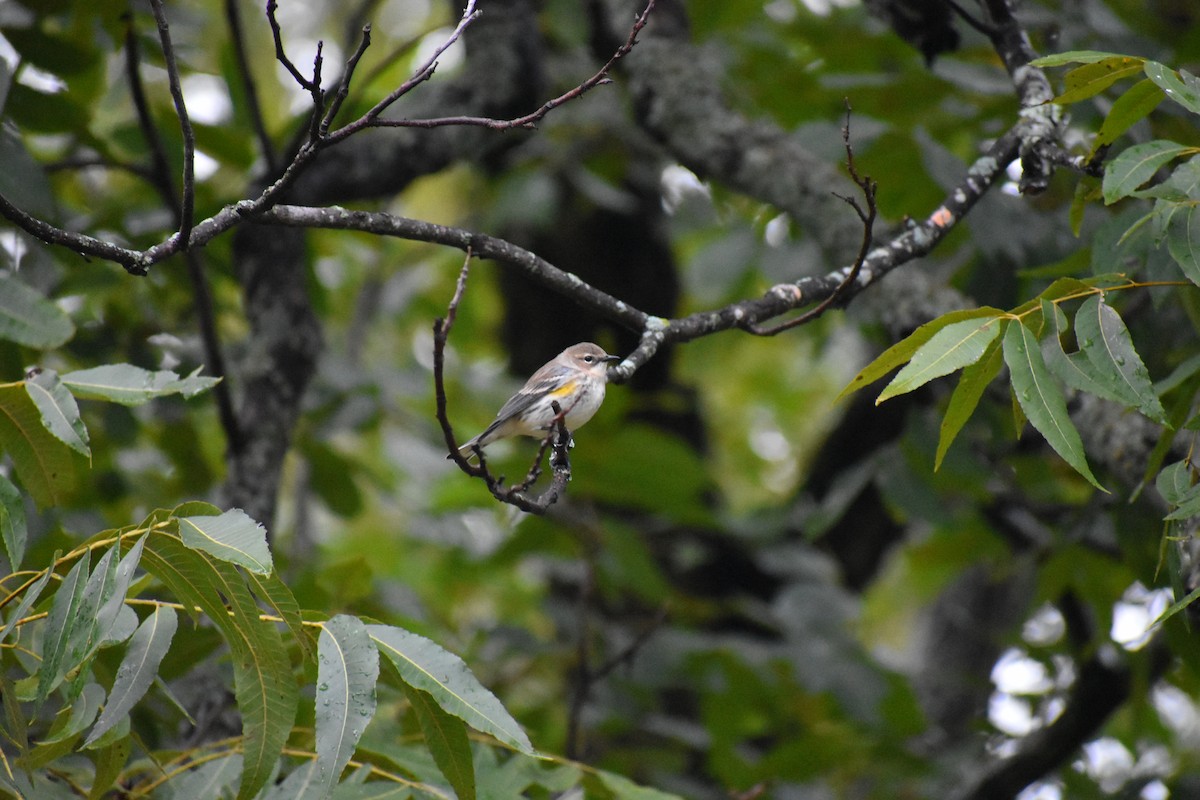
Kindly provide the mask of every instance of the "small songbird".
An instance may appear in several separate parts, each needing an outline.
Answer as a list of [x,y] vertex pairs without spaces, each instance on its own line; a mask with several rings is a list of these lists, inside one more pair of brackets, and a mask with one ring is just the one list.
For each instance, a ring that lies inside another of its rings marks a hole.
[[605,396],[608,363],[621,360],[619,356],[609,355],[596,344],[585,342],[570,346],[536,371],[523,387],[503,405],[493,422],[481,433],[458,448],[461,455],[470,456],[474,450],[502,438],[519,435],[541,438],[549,431],[556,416],[551,403],[556,400],[565,413],[564,421],[568,431],[574,431],[587,422],[599,408]]

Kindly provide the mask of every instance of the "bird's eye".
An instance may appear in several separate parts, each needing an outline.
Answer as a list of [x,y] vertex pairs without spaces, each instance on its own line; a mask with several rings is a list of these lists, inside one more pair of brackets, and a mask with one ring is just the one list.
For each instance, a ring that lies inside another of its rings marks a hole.
[[583,357],[584,362],[586,363],[591,363],[594,361],[594,357],[590,355],[587,355]]

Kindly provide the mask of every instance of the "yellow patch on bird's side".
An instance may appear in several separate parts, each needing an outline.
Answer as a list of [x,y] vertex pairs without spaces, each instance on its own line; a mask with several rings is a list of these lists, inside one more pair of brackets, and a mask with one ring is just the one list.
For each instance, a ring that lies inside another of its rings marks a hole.
[[555,399],[561,398],[572,394],[575,390],[578,382],[573,380],[568,382],[564,385],[550,392],[545,396]]

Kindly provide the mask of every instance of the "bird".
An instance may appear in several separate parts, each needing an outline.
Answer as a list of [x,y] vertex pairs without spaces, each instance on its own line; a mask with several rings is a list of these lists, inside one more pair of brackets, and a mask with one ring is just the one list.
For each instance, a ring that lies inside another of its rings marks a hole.
[[557,415],[551,404],[556,400],[564,413],[564,422],[568,430],[573,432],[592,418],[604,399],[607,380],[607,363],[621,360],[619,356],[610,355],[594,343],[584,342],[568,347],[536,371],[521,389],[504,404],[491,424],[482,432],[459,447],[460,456],[468,457],[477,450],[499,439],[520,435],[541,438],[550,430]]

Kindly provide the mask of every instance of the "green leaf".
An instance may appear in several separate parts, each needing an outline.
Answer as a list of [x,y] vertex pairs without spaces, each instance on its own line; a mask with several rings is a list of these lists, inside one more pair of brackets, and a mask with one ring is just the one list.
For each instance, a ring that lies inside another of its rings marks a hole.
[[234,509],[217,516],[192,516],[179,518],[179,527],[183,543],[189,547],[204,551],[225,561],[236,564],[256,573],[267,575],[273,571],[272,558],[267,544],[265,528],[239,509]]
[[1145,73],[1153,81],[1160,86],[1169,98],[1194,114],[1200,114],[1200,93],[1194,85],[1190,85],[1180,78],[1180,74],[1158,62],[1152,61],[1147,61],[1144,66]]
[[189,398],[209,389],[219,382],[220,378],[198,376],[195,372],[183,379],[176,373],[169,370],[150,371],[127,364],[111,364],[75,371],[61,376],[62,381],[77,397],[110,401],[129,406],[139,405],[155,398],[176,394],[180,394]]
[[997,316],[991,318],[967,320],[951,324],[938,331],[915,353],[910,361],[893,379],[875,401],[877,405],[894,396],[910,392],[936,378],[941,377],[978,361],[992,342],[998,338],[1002,327]]
[[63,386],[54,370],[41,370],[25,383],[26,389],[40,413],[42,423],[54,436],[74,450],[85,456],[90,456],[90,450],[88,446],[88,434],[80,416],[78,407],[72,394]]
[[204,763],[182,776],[170,782],[171,797],[177,800],[224,800],[228,796],[227,791],[243,772],[243,756],[235,753],[228,756]]
[[1169,520],[1186,519],[1200,514],[1200,484],[1195,483],[1195,474],[1191,464],[1186,459],[1164,467],[1157,477],[1155,483],[1156,487],[1166,502],[1175,509],[1165,518]]
[[308,628],[304,626],[299,607],[295,598],[288,586],[273,572],[267,575],[247,571],[246,578],[255,594],[269,605],[283,620],[288,629],[299,645],[306,661],[316,658],[316,648]]
[[840,400],[857,390],[874,382],[892,370],[910,361],[915,353],[943,328],[962,321],[996,317],[1003,313],[998,309],[987,307],[950,312],[921,326],[903,340],[890,347],[858,373],[841,392],[835,400]]
[[1014,394],[1021,409],[1030,422],[1046,439],[1049,444],[1071,466],[1097,488],[1106,491],[1098,482],[1088,466],[1079,434],[1070,420],[1062,393],[1054,383],[1042,357],[1037,339],[1031,331],[1022,324],[1009,325],[1003,340],[1004,359],[1009,367]]
[[221,631],[232,651],[236,699],[243,722],[244,771],[238,797],[243,800],[253,797],[269,779],[294,723],[298,702],[298,693],[284,645],[275,624],[261,619],[259,609],[242,576],[233,566],[199,550],[189,549],[175,535],[159,532],[149,537],[142,561],[145,568],[157,577],[187,606],[199,606]]
[[[144,547],[145,536],[141,536],[118,563],[116,559],[119,550],[115,547],[107,551],[95,568],[88,582],[71,635],[66,666],[68,670],[86,666],[101,647],[114,641],[124,640],[136,627],[136,615],[125,606],[125,600]],[[114,635],[123,612],[133,616],[129,630]]]
[[1180,207],[1170,216],[1167,228],[1167,243],[1168,251],[1186,277],[1194,283],[1200,286],[1200,205],[1192,203]]
[[1112,144],[1135,124],[1149,115],[1164,100],[1165,94],[1161,88],[1147,78],[1135,84],[1115,100],[1104,120],[1093,143],[1091,154],[1094,155],[1100,148]]
[[22,382],[0,385],[0,445],[11,457],[18,477],[26,490],[42,506],[57,505],[75,482],[75,472],[72,451],[43,425],[40,412]]
[[[951,397],[940,427],[939,440],[935,460],[935,471],[939,469],[949,448],[978,405],[988,385],[995,379],[1003,365],[1003,356],[999,343],[994,341],[988,347],[983,356],[975,363],[965,368]],[[1001,326],[1007,323],[1002,321]]]
[[1075,330],[1080,349],[1093,368],[1092,375],[1098,383],[1110,389],[1124,404],[1137,409],[1147,417],[1162,424],[1167,424],[1165,411],[1155,391],[1147,369],[1133,345],[1131,337],[1119,314],[1104,301],[1103,295],[1096,295],[1084,302],[1076,314]]
[[1030,62],[1032,66],[1041,67],[1055,67],[1073,63],[1086,64],[1107,60],[1130,58],[1130,57],[1114,53],[1101,51],[1084,50],[1080,51],[1072,51],[1044,56]]
[[679,796],[648,787],[641,786],[618,774],[600,770],[585,775],[584,783],[585,793],[588,798],[599,798],[615,800],[679,800]]
[[27,527],[23,499],[18,489],[4,475],[0,473],[0,536],[10,563],[11,572],[15,572],[19,569],[27,542]]
[[1142,72],[1143,59],[1125,56],[1112,56],[1100,60],[1087,63],[1068,72],[1064,79],[1065,91],[1052,101],[1061,104],[1070,104],[1086,99],[1100,93],[1121,79]]
[[476,783],[474,765],[466,725],[462,720],[444,711],[428,693],[406,685],[404,689],[420,725],[426,744],[443,775],[450,784],[459,800],[473,800],[476,796]]
[[364,625],[358,618],[339,614],[325,623],[318,640],[318,670],[315,715],[317,766],[320,784],[327,793],[336,785],[343,770],[351,758],[366,727],[373,717],[376,709],[375,688],[379,671],[378,653]]
[[1111,204],[1129,195],[1153,176],[1157,170],[1170,161],[1182,155],[1196,151],[1197,149],[1166,140],[1156,140],[1146,143],[1135,145],[1121,152],[1107,165],[1102,185],[1103,196],[1106,204]]
[[[53,574],[53,570],[48,568],[42,574],[39,578],[26,589],[24,595],[2,630],[0,630],[0,643],[4,642],[15,626],[18,621],[22,619],[38,598]],[[51,563],[57,562],[60,552],[56,551]]]
[[426,692],[447,712],[461,719],[475,729],[488,734],[527,755],[535,755],[534,750],[525,733],[494,695],[480,684],[461,659],[430,640],[400,628],[383,625],[369,625],[367,629],[380,652],[388,657],[405,684]]
[[23,282],[12,277],[0,275],[0,339],[12,341],[24,346],[41,349],[51,349],[61,346],[73,337],[75,330],[70,318],[54,304],[46,299],[37,291]]
[[100,800],[113,788],[126,764],[132,751],[132,737],[126,736],[102,749],[94,750],[89,754],[93,760],[95,767],[94,778],[87,800]]
[[169,648],[177,627],[177,615],[174,609],[168,606],[158,606],[138,628],[130,641],[116,675],[112,690],[101,714],[84,743],[85,748],[90,745],[122,719],[127,717],[130,710],[145,694],[157,675],[158,669]]
[[60,712],[48,735],[40,741],[45,744],[65,741],[78,735],[94,721],[105,699],[104,689],[97,683],[87,683],[82,689],[78,698]]
[[90,565],[90,550],[85,550],[81,557],[63,580],[55,595],[43,634],[42,659],[38,674],[36,698],[40,705],[61,679],[62,664],[88,581],[88,572]]

